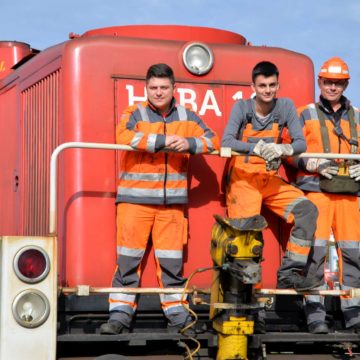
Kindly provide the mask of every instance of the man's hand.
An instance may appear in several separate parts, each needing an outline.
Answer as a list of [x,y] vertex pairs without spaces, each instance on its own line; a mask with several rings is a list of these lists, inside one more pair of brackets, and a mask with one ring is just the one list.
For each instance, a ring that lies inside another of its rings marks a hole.
[[360,164],[349,165],[349,173],[350,177],[355,179],[355,181],[359,181],[360,179]]
[[274,159],[279,158],[282,156],[289,156],[293,155],[294,150],[290,144],[282,144],[268,143],[263,146],[261,151],[261,155],[266,161],[270,161]]
[[318,173],[325,177],[331,180],[333,176],[338,174],[338,165],[333,161],[325,159],[309,158],[306,165],[306,171],[314,173]]
[[262,157],[261,153],[263,148],[266,143],[261,139],[256,143],[256,144],[253,150],[253,153],[261,157]]
[[166,149],[178,152],[185,152],[189,150],[189,143],[186,138],[176,135],[167,135],[166,138],[165,143],[165,147]]

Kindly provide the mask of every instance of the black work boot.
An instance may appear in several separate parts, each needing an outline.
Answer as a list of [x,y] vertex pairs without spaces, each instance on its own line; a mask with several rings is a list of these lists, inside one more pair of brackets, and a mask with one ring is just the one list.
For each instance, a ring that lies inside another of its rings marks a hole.
[[100,334],[116,335],[122,333],[129,333],[129,328],[127,327],[119,321],[113,320],[109,320],[108,322],[101,325],[100,330]]

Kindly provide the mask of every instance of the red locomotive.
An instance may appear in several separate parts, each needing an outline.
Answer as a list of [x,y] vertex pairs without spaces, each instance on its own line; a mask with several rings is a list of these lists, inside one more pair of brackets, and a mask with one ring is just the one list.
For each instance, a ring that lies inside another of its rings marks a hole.
[[[148,293],[141,296],[136,323],[132,334],[123,334],[111,339],[98,334],[99,325],[107,319],[107,294],[88,292],[88,287],[102,289],[110,286],[116,258],[116,228],[115,203],[118,151],[104,148],[80,148],[79,143],[110,144],[115,143],[115,123],[123,108],[144,99],[144,76],[149,65],[163,61],[173,68],[177,82],[177,98],[182,105],[189,105],[221,136],[235,99],[251,97],[251,70],[258,61],[267,60],[274,62],[280,70],[281,89],[278,95],[292,98],[298,107],[314,100],[314,75],[312,62],[307,56],[284,49],[250,45],[243,36],[228,31],[198,27],[149,25],[112,27],[92,30],[80,36],[71,35],[69,40],[40,52],[33,50],[26,44],[14,42],[0,42],[0,146],[3,155],[0,159],[0,233],[1,237],[0,258],[1,267],[0,296],[0,360],[19,359],[26,352],[28,359],[49,359],[86,356],[99,356],[106,353],[131,354],[161,353],[158,342],[162,341],[176,353],[184,353],[164,329],[157,297]],[[184,272],[187,276],[198,269],[211,267],[210,244],[214,214],[226,215],[222,182],[226,159],[213,155],[195,155],[190,162],[189,240],[186,246]],[[262,266],[262,286],[269,288],[276,287],[276,271],[279,265],[288,228],[274,216],[266,213],[270,227],[262,232],[265,241]],[[300,342],[302,327],[299,298],[288,307],[274,306],[269,310],[269,331],[282,331],[284,344]],[[213,358],[216,351],[216,335],[209,325],[206,300],[201,305],[191,305],[199,315],[201,351],[197,354],[202,358]],[[154,260],[149,248],[141,287],[156,287]],[[211,271],[204,271],[191,278],[190,288],[209,289],[211,285]],[[281,338],[268,333],[263,338],[254,336],[250,346],[260,348],[264,343],[282,342]],[[54,150],[65,142],[74,144],[59,153],[55,163],[56,178],[51,179],[50,160]],[[51,198],[50,182],[56,183],[55,198]],[[297,335],[289,337],[287,331]],[[30,261],[34,255],[38,261]]]

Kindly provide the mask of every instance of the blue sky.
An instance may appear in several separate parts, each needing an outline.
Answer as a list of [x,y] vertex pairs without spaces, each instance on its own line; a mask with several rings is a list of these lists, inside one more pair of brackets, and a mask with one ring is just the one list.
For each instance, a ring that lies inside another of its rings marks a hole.
[[70,32],[81,34],[90,29],[117,25],[150,24],[175,24],[213,27],[240,33],[254,45],[264,45],[284,48],[306,54],[313,60],[316,72],[325,60],[333,56],[340,56],[349,64],[351,78],[350,85],[345,93],[356,107],[360,105],[360,0],[354,0],[239,0],[135,0],[63,0],[59,1],[37,0],[18,0],[13,2],[4,0],[1,6],[0,39],[21,41],[30,44],[33,48],[42,50],[52,45],[67,40]]

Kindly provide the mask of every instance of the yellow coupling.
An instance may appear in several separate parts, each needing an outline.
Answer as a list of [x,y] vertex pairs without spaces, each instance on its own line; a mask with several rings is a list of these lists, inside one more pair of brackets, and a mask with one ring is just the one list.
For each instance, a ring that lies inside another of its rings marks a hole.
[[218,319],[213,322],[214,329],[218,332],[218,347],[217,360],[230,360],[234,359],[243,360],[247,360],[247,345],[248,341],[247,336],[253,334],[254,330],[254,322],[246,319],[246,317],[230,317],[229,321],[222,321]]

